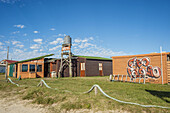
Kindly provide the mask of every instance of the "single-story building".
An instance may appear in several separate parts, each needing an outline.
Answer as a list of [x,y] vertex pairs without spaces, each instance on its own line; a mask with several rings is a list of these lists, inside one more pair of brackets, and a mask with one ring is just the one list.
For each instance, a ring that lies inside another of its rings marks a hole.
[[[113,56],[112,59],[113,75],[129,75],[129,77],[134,78],[138,81],[139,81],[139,78],[143,78],[145,75],[146,79],[146,82],[153,83],[162,84],[163,81],[163,84],[170,83],[170,52],[165,52],[163,53],[157,53],[143,54],[137,55],[119,56]],[[123,79],[125,79],[124,77]]]
[[20,61],[13,63],[9,64],[8,67],[8,76],[19,78],[21,75],[21,78],[36,78],[43,77],[41,78],[45,77],[44,75],[44,71],[45,57],[48,57],[53,55],[55,54],[49,54],[51,55],[46,55],[39,57],[34,58]]
[[[109,76],[112,72],[112,59],[99,57],[87,56],[81,56],[76,55],[72,56],[72,73],[73,71],[72,76],[75,77],[82,77],[99,76]],[[69,77],[69,67],[65,67],[65,69],[62,74],[62,77]],[[60,64],[60,59],[59,59],[57,60],[56,61],[56,70],[52,70],[57,72],[57,77],[58,75]],[[53,69],[55,69],[54,67]]]
[[[49,55],[47,55],[30,59],[16,62],[17,63],[12,63],[8,65],[8,75],[11,76],[18,78],[21,76],[21,78],[35,78],[42,77],[40,78],[47,77],[52,77],[52,73],[55,72],[57,77],[59,72],[61,59],[51,58],[44,58],[46,57],[54,55],[52,54]],[[83,56],[72,56],[72,76],[75,77],[97,76],[103,76],[110,75],[112,72],[112,59],[99,57]],[[65,66],[63,71],[61,77],[69,77],[69,70],[68,66]]]
[[0,64],[0,73],[5,73],[6,65],[7,64]]
[[5,60],[7,59],[0,61],[0,73],[5,73],[6,71],[6,64],[8,61],[8,64],[17,62],[19,61],[9,60]]

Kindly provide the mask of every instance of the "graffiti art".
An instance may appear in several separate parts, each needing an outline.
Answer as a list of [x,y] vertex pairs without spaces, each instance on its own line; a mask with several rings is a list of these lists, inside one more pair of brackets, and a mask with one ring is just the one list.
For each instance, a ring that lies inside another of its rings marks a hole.
[[147,78],[159,78],[161,75],[161,70],[160,68],[156,66],[154,68],[151,64],[150,66],[150,58],[146,57],[139,59],[135,57],[136,58],[129,59],[128,63],[127,72],[129,76],[133,79],[134,78],[139,78],[139,77],[143,78],[145,76]]

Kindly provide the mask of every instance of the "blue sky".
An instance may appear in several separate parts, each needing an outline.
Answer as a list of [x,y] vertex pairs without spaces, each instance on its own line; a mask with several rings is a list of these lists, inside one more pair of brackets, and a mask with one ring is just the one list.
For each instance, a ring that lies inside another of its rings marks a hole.
[[6,50],[7,46],[11,47],[10,48],[10,59],[17,60],[21,60],[39,56],[47,54],[54,53],[56,58],[60,57],[61,47],[62,42],[65,35],[69,35],[72,37],[73,47],[72,45],[73,54],[81,55],[94,56],[108,57],[120,55],[143,54],[155,52],[159,52],[160,45],[163,47],[163,51],[170,52],[169,47],[170,49],[170,6],[170,0],[0,0],[0,60],[5,59],[6,57]]

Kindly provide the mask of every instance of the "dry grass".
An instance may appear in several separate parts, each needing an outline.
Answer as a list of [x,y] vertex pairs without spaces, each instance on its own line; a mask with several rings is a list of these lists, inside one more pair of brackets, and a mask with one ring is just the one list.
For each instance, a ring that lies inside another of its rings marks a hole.
[[[17,79],[13,78],[12,79],[14,82],[19,84],[23,87],[18,87],[14,85],[5,82],[1,82],[3,77],[1,77],[0,86],[0,90],[7,92],[14,90],[24,99],[31,100],[33,100],[33,103],[41,104],[45,106],[50,106],[50,110],[56,112],[60,112],[63,110],[69,111],[75,109],[80,109],[78,110],[84,109],[105,111],[110,110],[117,110],[133,112],[170,112],[170,110],[168,109],[154,108],[144,108],[139,106],[123,104],[109,99],[107,98],[102,94],[99,92],[96,97],[93,91],[91,94],[83,94],[83,92],[88,91],[94,84],[98,84],[107,94],[120,100],[128,101],[147,105],[150,104],[165,106],[170,107],[170,86],[168,85],[146,84],[122,83],[124,82],[112,82],[108,81],[108,77],[89,77],[79,78],[81,77],[73,78],[66,78],[56,79],[48,78],[44,78],[47,84],[53,88],[57,88],[57,90],[49,89],[45,87],[41,87],[37,88],[37,84],[39,83],[41,79],[26,79],[18,81]],[[66,91],[71,91],[69,92]]]

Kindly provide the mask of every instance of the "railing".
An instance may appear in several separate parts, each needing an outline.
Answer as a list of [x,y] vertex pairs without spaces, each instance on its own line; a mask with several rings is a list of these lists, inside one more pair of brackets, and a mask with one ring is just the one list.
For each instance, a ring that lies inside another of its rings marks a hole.
[[127,75],[121,75],[117,74],[119,75],[110,75],[110,81],[114,81],[127,82],[140,83],[146,84],[145,83],[145,79],[146,79],[145,75],[143,76],[138,76],[140,77],[134,76],[134,77]]

